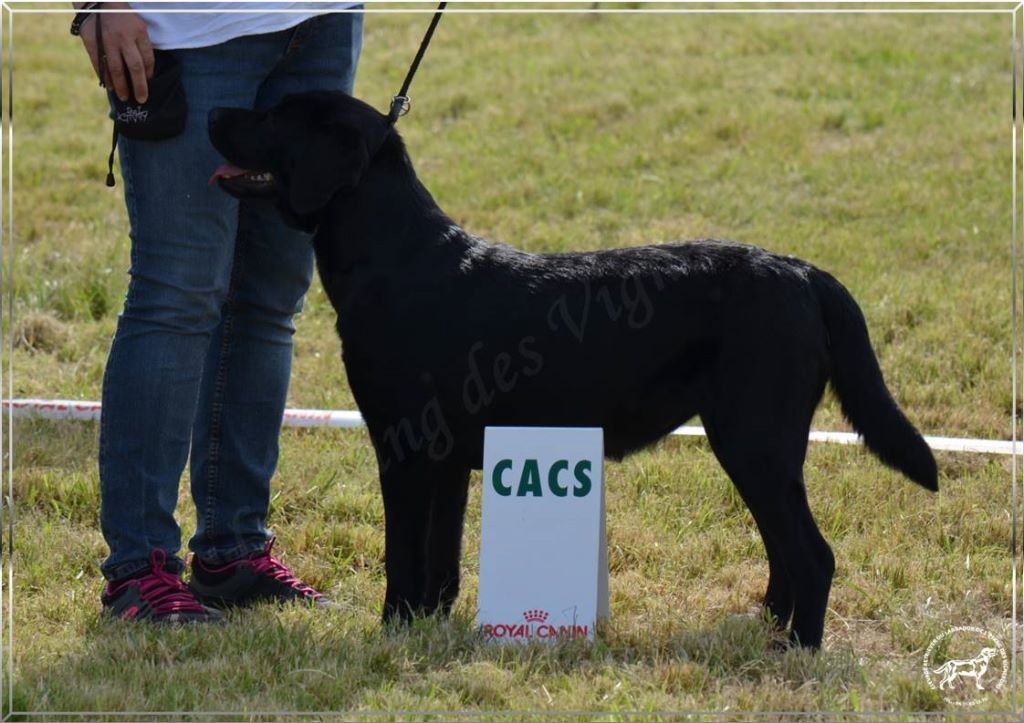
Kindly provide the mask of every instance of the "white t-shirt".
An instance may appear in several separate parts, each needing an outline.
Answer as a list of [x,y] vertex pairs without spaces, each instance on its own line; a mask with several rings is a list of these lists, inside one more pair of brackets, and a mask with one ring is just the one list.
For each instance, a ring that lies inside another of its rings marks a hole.
[[[314,15],[355,6],[361,2],[148,2],[141,0],[128,3],[145,20],[152,45],[160,49],[179,49],[211,46],[241,36],[280,31],[294,26]],[[161,12],[161,10],[204,10],[208,12]]]

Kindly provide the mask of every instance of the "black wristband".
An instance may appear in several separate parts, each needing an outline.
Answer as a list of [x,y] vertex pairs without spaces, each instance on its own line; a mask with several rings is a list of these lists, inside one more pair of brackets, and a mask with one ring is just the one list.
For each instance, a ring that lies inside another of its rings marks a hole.
[[97,8],[103,3],[100,2],[89,2],[80,7],[72,22],[70,29],[70,34],[74,36],[79,36],[81,32],[81,28],[84,23],[93,12]]

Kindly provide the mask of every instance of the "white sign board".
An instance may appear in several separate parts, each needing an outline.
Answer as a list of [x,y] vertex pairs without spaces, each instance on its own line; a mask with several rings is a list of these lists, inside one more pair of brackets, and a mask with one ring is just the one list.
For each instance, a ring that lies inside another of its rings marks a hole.
[[477,622],[486,638],[501,641],[555,640],[583,637],[593,640],[595,621],[608,615],[608,581],[603,474],[603,429],[593,428],[489,427],[485,430],[478,611]]

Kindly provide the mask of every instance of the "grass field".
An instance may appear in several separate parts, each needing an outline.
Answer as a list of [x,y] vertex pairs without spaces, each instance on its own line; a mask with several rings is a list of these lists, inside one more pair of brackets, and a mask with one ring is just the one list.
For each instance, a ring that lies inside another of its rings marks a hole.
[[[769,630],[754,617],[768,572],[754,523],[703,441],[672,439],[607,469],[612,618],[597,643],[503,649],[485,645],[474,634],[480,480],[473,485],[463,561],[465,584],[454,619],[386,633],[377,626],[384,581],[382,515],[372,451],[362,431],[286,431],[270,520],[287,563],[346,607],[339,615],[265,609],[236,614],[218,630],[148,630],[99,620],[100,564],[107,551],[99,531],[95,425],[17,421],[13,430],[16,521],[13,611],[15,711],[334,711],[470,711],[484,719],[500,711],[599,711],[575,719],[621,720],[627,711],[722,710],[740,720],[748,711],[962,711],[926,685],[920,662],[929,641],[952,625],[979,625],[1011,645],[1011,471],[1007,458],[939,454],[941,492],[934,497],[883,467],[860,448],[812,446],[806,469],[811,506],[838,559],[822,653],[772,652]],[[729,238],[800,256],[836,274],[861,302],[888,383],[924,434],[1009,439],[1012,402],[1010,378],[1010,16],[459,15],[446,18],[415,82],[413,111],[400,125],[421,177],[450,215],[474,233],[536,251],[591,249],[706,236]],[[127,228],[119,191],[102,186],[109,133],[103,99],[64,16],[15,16],[14,396],[99,399],[102,368],[127,281]],[[354,409],[339,358],[332,311],[317,281],[298,320],[291,406]],[[357,94],[383,108],[396,90],[428,18],[422,15],[369,16]],[[829,397],[816,418],[817,429],[847,429]],[[1003,711],[1013,704],[1008,686],[970,711]],[[195,518],[183,483],[180,513],[186,541]]]

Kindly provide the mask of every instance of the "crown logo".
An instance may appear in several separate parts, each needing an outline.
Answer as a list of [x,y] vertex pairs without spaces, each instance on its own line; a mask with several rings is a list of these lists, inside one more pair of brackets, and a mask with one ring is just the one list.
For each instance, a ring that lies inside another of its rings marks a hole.
[[539,609],[524,610],[523,616],[527,623],[544,623],[549,616],[549,612]]

